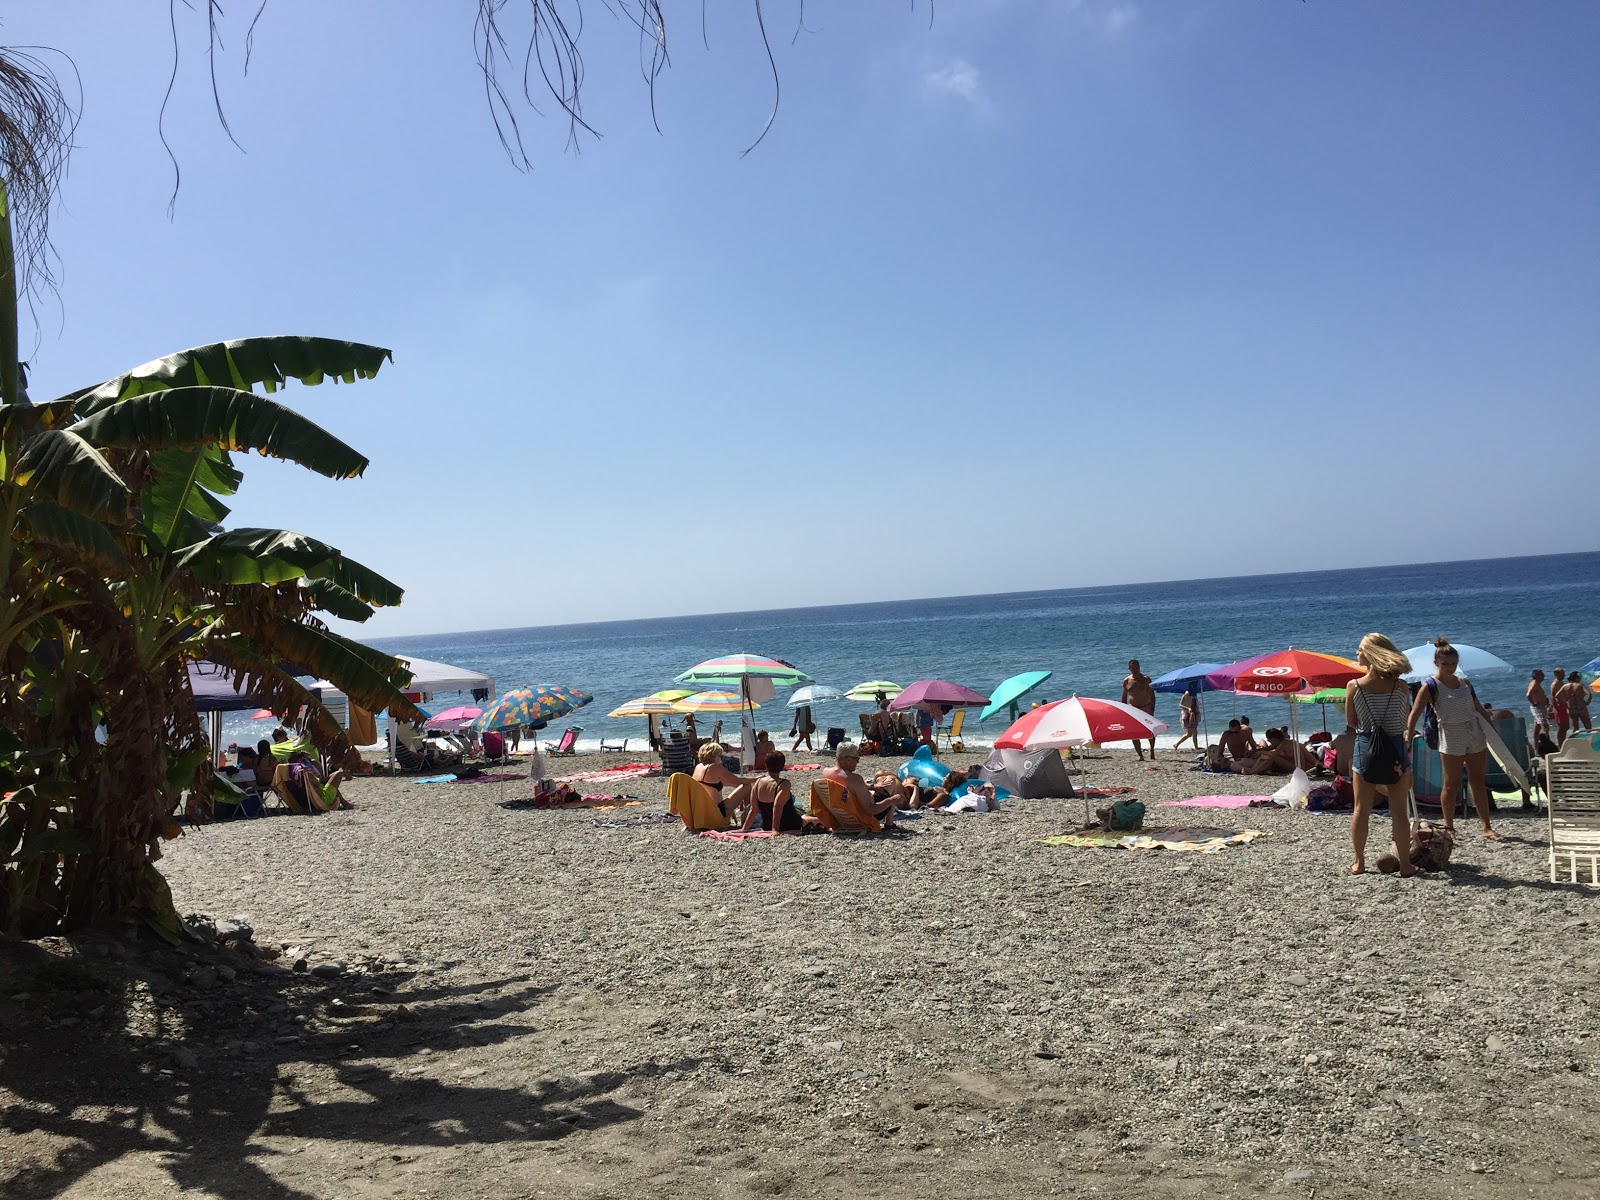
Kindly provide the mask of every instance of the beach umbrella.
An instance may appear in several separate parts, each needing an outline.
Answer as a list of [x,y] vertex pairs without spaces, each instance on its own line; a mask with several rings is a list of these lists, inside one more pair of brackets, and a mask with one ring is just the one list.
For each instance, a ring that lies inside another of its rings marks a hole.
[[672,712],[693,714],[710,713],[733,713],[756,708],[760,706],[739,693],[726,690],[712,690],[693,694],[673,702]]
[[579,703],[576,697],[586,697],[587,693],[575,692],[571,689],[542,685],[512,689],[473,721],[471,726],[480,732],[513,729],[519,727],[542,728],[551,720],[564,715],[589,702],[591,696]]
[[1280,695],[1290,698],[1290,711],[1293,740],[1298,744],[1298,714],[1292,699],[1294,693],[1314,691],[1346,684],[1362,676],[1365,670],[1346,658],[1292,648],[1266,655],[1236,674],[1233,681],[1234,691],[1245,694]]
[[680,699],[695,693],[697,689],[693,688],[665,688],[652,693],[646,699],[657,700],[663,700],[669,702]]
[[253,713],[250,719],[253,721],[258,720],[262,720],[273,719],[276,715],[269,710],[263,708]]
[[[1510,673],[1515,669],[1508,662],[1489,652],[1468,644],[1453,644],[1459,656],[1458,669],[1460,674],[1472,677],[1501,672]],[[1405,655],[1411,662],[1413,670],[1402,677],[1408,682],[1420,682],[1432,677],[1435,646],[1430,643],[1404,651]]]
[[431,730],[454,731],[482,716],[483,709],[475,706],[458,706],[443,711],[429,718],[425,723],[424,728]]
[[1205,690],[1230,691],[1234,689],[1234,680],[1240,672],[1253,666],[1269,656],[1266,654],[1261,654],[1221,667],[1205,675]]
[[1327,730],[1327,709],[1330,705],[1338,708],[1342,714],[1347,697],[1345,688],[1329,688],[1314,692],[1292,694],[1289,699],[1295,704],[1318,704],[1321,708],[1324,732]]
[[898,696],[904,689],[898,684],[888,680],[879,679],[863,682],[848,690],[844,695],[845,699],[866,703],[875,703],[879,693],[892,700]]
[[[1069,749],[1089,744],[1144,739],[1167,730],[1168,726],[1150,714],[1119,701],[1074,697],[1028,711],[1012,724],[994,743],[996,748],[1022,750]],[[1085,795],[1085,824],[1088,819],[1088,799]]]
[[1003,709],[1007,709],[1011,720],[1016,721],[1018,713],[1017,701],[1052,676],[1052,672],[1036,670],[1015,675],[1001,682],[990,695],[988,704],[979,715],[980,723]]
[[674,680],[680,683],[711,684],[733,687],[750,678],[769,678],[775,687],[787,687],[811,682],[811,677],[786,661],[744,653],[738,653],[708,660],[688,669]]
[[927,709],[936,709],[946,705],[954,707],[983,707],[989,702],[987,697],[962,685],[943,680],[929,679],[917,681],[909,685],[891,701],[890,708],[896,711],[919,707]]
[[[678,711],[674,706],[675,700],[662,698],[654,695],[631,700],[607,714],[609,718],[624,719],[640,719],[655,715],[671,715]],[[694,693],[684,693],[685,697]],[[680,696],[674,699],[685,698]]]
[[834,700],[843,699],[843,694],[838,689],[822,684],[812,684],[797,689],[791,696],[787,703],[787,707],[796,708]]
[[1600,657],[1596,657],[1579,669],[1579,674],[1584,674],[1600,672]]

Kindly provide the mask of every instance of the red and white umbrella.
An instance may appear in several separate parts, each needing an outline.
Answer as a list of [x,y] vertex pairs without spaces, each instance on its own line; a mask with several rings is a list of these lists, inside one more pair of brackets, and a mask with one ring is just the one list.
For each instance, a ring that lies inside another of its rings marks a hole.
[[1256,660],[1234,675],[1232,686],[1236,692],[1273,695],[1283,695],[1344,685],[1363,675],[1363,669],[1349,660],[1336,656],[1291,648]]
[[1012,724],[994,743],[996,748],[1029,751],[1144,739],[1166,731],[1170,727],[1148,713],[1121,702],[1075,696],[1029,711]]

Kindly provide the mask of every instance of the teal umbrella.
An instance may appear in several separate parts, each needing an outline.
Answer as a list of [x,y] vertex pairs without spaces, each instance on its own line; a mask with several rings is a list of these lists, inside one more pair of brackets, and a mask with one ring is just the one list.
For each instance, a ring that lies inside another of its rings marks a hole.
[[990,695],[990,702],[979,715],[980,723],[1003,709],[1008,709],[1011,721],[1015,721],[1018,716],[1016,702],[1024,695],[1040,685],[1052,675],[1052,671],[1029,671],[1011,677],[1001,682]]

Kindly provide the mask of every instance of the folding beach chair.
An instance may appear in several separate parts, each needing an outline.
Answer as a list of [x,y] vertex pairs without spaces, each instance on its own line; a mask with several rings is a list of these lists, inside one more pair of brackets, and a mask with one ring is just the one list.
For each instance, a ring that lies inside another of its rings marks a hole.
[[668,781],[667,792],[670,813],[680,817],[686,829],[692,832],[728,829],[731,823],[709,788],[689,775],[680,772],[672,775]]
[[1551,881],[1577,883],[1600,887],[1600,735],[1575,735],[1569,737],[1559,750],[1545,757],[1547,805],[1550,845]]
[[959,752],[964,749],[964,744],[961,740],[961,734],[967,709],[962,708],[956,710],[952,723],[949,729],[942,734],[945,741],[945,749],[955,752]]
[[823,777],[812,780],[810,791],[810,813],[834,833],[881,833],[883,826],[877,819],[862,808],[858,798],[852,796],[841,782]]
[[575,748],[577,737],[582,727],[572,726],[565,730],[556,744],[546,749],[545,753],[552,757],[570,757],[575,756],[576,752]]

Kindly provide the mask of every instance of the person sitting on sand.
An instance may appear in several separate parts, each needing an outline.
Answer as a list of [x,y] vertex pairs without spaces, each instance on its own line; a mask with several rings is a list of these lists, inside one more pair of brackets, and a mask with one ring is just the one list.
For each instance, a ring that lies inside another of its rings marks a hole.
[[762,830],[768,832],[803,832],[809,822],[820,827],[822,822],[802,815],[794,803],[790,781],[782,777],[787,758],[781,751],[771,750],[764,758],[765,775],[758,779],[751,789],[751,802],[743,826],[744,831],[751,831],[759,817]]
[[754,756],[754,761],[759,764],[765,764],[768,755],[777,749],[767,730],[757,730],[755,739]]
[[1253,743],[1243,730],[1241,721],[1236,718],[1230,720],[1227,728],[1220,737],[1218,743],[1221,761],[1225,766],[1231,762],[1235,764],[1247,760],[1251,757]]
[[1239,719],[1240,728],[1244,737],[1247,751],[1252,754],[1259,753],[1262,747],[1255,737],[1249,715],[1241,715]]
[[1289,738],[1286,729],[1272,728],[1266,731],[1266,746],[1257,754],[1234,764],[1233,772],[1245,775],[1284,775],[1292,773],[1297,765],[1305,771],[1315,766],[1315,757],[1304,747]]
[[880,797],[856,771],[861,756],[855,742],[845,741],[839,744],[835,751],[836,764],[832,767],[826,768],[820,773],[822,777],[842,784],[848,793],[857,799],[864,811],[877,819],[886,826],[892,822],[895,808],[894,797],[887,795]]
[[732,818],[735,812],[744,812],[749,802],[750,786],[757,782],[757,778],[738,775],[728,770],[721,762],[725,749],[720,743],[707,741],[696,751],[699,764],[694,770],[692,777],[711,790],[725,816]]

